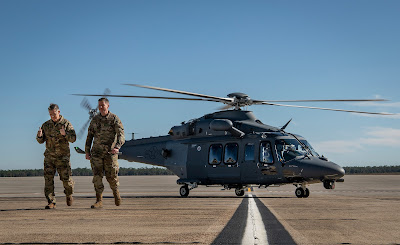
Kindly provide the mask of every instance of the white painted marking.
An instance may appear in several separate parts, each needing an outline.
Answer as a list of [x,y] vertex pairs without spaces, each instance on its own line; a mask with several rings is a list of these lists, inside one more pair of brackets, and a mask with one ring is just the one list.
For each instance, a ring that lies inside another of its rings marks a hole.
[[249,201],[248,206],[248,213],[246,226],[244,235],[242,240],[242,244],[246,245],[251,244],[259,244],[268,245],[267,234],[264,223],[263,223],[261,214],[260,213],[253,197],[252,194],[248,194],[249,199],[247,200]]

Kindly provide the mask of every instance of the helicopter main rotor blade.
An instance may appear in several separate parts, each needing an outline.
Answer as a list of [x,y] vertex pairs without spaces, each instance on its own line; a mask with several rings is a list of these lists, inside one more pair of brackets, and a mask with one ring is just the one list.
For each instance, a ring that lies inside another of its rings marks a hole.
[[87,98],[83,98],[82,103],[81,101],[81,105],[84,109],[85,108],[90,111],[92,107],[91,106]]
[[[142,96],[124,95],[107,95],[107,97],[114,97],[133,98],[140,98],[159,99],[166,99],[177,100],[181,100],[200,101],[208,101],[217,102],[221,102],[221,101],[213,99],[195,98],[187,98],[169,97],[150,96]],[[73,94],[71,95],[82,96],[94,96],[96,97],[101,96],[103,95],[93,94]]]
[[81,139],[84,133],[87,128],[89,123],[90,123],[91,119],[89,119],[82,127],[78,133],[78,139]]
[[103,96],[106,97],[110,95],[111,94],[111,90],[108,88],[106,88],[103,93]]
[[316,109],[321,110],[338,111],[344,112],[359,113],[365,114],[382,115],[396,115],[398,114],[390,113],[382,113],[374,112],[356,111],[352,110],[334,109],[330,108],[312,107],[305,106],[289,105],[279,104],[273,103],[263,102],[259,104],[268,105],[279,106],[290,107],[301,108]]
[[374,102],[381,101],[388,101],[390,100],[382,99],[329,99],[327,100],[253,100],[254,103],[270,102],[274,103],[275,102],[365,102],[376,101]]
[[138,87],[151,89],[175,93],[188,95],[205,98],[210,99],[221,102],[233,102],[233,99],[229,98],[219,97],[201,94],[183,91],[170,89],[155,87],[142,85],[134,84],[123,84],[125,85]]

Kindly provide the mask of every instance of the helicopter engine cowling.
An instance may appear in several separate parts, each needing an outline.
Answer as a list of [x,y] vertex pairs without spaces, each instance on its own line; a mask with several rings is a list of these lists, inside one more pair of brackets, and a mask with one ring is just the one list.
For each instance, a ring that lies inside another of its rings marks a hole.
[[210,129],[216,131],[226,131],[230,132],[233,136],[238,137],[242,137],[246,134],[234,127],[233,127],[233,122],[227,119],[216,119],[210,122]]

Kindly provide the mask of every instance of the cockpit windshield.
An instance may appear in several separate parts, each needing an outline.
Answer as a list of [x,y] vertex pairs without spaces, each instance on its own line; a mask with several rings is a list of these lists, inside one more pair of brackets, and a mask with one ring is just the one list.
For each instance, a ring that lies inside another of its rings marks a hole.
[[320,156],[313,148],[307,140],[299,140],[305,145],[306,145],[311,152],[313,156],[320,157]]
[[[280,139],[275,141],[278,158],[279,161],[286,162],[295,159],[296,157],[300,157],[310,155],[314,155],[310,152],[311,148],[310,150],[304,147],[303,146],[298,140],[294,139]],[[306,145],[303,141],[301,142],[307,146],[309,146],[308,141]]]

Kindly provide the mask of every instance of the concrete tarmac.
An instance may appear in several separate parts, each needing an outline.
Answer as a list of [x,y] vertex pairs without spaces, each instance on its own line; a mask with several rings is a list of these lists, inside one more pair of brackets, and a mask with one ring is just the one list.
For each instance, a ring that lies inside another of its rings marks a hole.
[[269,244],[400,244],[400,175],[351,176],[345,176],[345,183],[336,183],[336,190],[327,190],[322,187],[322,183],[308,186],[311,193],[309,198],[297,198],[294,194],[295,187],[291,185],[261,189],[254,187],[252,191],[247,191],[245,197],[236,197],[233,190],[221,191],[221,187],[207,187],[201,186],[191,191],[188,198],[181,198],[175,176],[121,176],[120,186],[123,202],[121,206],[115,206],[109,186],[104,179],[106,189],[105,193],[104,208],[97,210],[89,209],[95,200],[91,177],[75,177],[75,202],[70,208],[66,204],[61,181],[55,176],[57,203],[55,210],[45,210],[46,201],[43,195],[44,177],[8,178],[0,178],[0,244],[231,244],[244,244],[243,236],[249,219],[251,202],[255,205],[252,209],[258,209],[264,225],[255,225],[254,229],[261,230],[265,229]]

